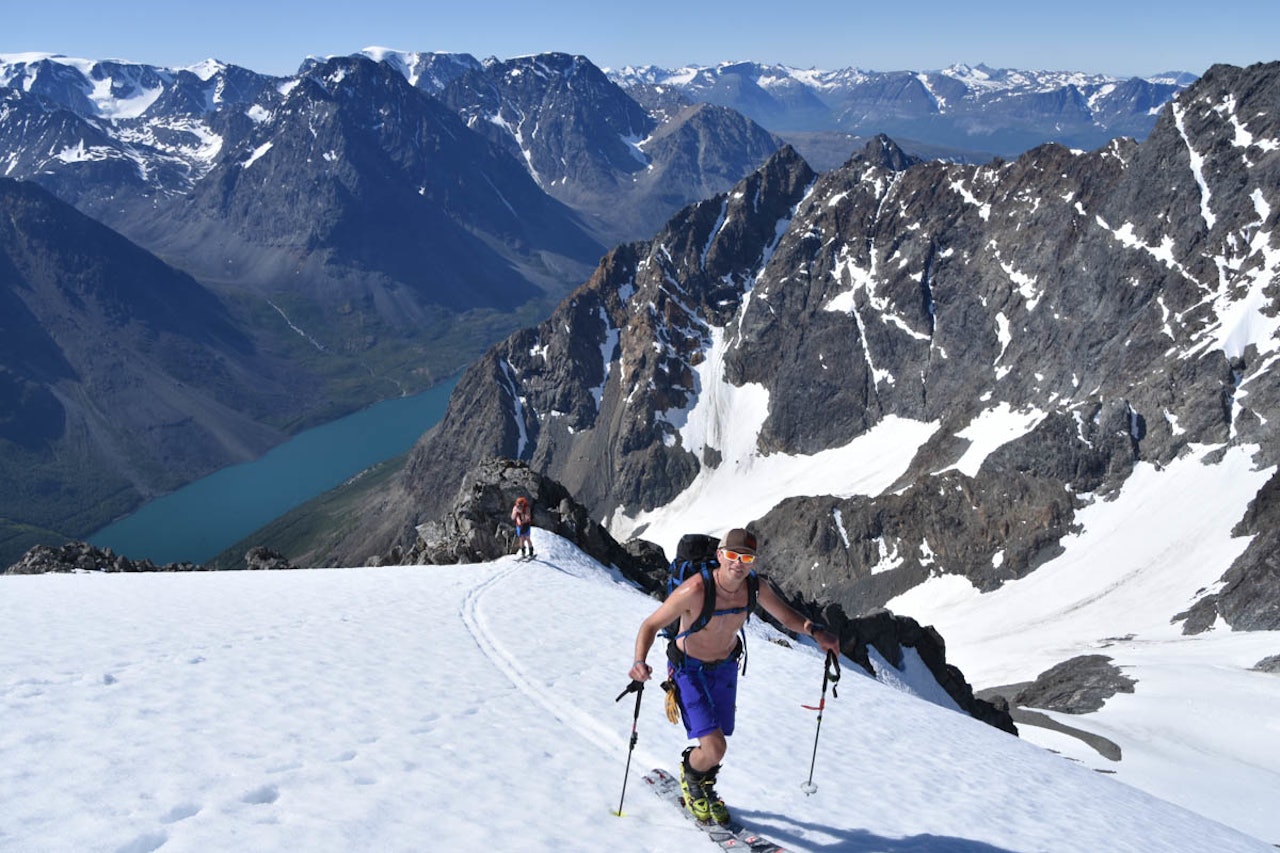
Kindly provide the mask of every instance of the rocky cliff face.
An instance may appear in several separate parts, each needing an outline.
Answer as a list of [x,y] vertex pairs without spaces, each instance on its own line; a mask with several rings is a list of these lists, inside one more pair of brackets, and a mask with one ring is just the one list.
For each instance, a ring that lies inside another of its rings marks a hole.
[[[1025,574],[1055,555],[1079,508],[1116,490],[1140,459],[1162,465],[1198,445],[1246,444],[1262,467],[1280,462],[1276,381],[1280,124],[1269,106],[1280,94],[1280,64],[1243,69],[1218,66],[1164,110],[1146,142],[1119,141],[1087,154],[1052,145],[982,167],[916,162],[882,138],[837,171],[817,176],[788,149],[730,192],[682,211],[651,241],[619,247],[546,324],[519,333],[494,349],[463,377],[444,422],[416,448],[391,506],[413,507],[379,519],[382,541],[391,542],[434,513],[473,460],[495,454],[515,457],[556,478],[618,534],[644,532],[635,520],[683,495],[700,473],[741,461],[726,457],[725,431],[733,413],[699,408],[738,388],[768,400],[747,455],[810,456],[899,423],[935,424],[905,475],[884,494],[845,498],[805,495],[782,501],[756,524],[792,574],[778,578],[790,593],[864,613],[939,570],[963,575],[984,590]],[[1252,548],[1237,562],[1230,590],[1248,588],[1250,601],[1280,597],[1266,555]],[[1018,418],[1022,434],[972,467],[964,459],[982,426]],[[1269,609],[1218,601],[1218,611],[1233,624],[1275,627]],[[1260,494],[1255,516],[1269,514],[1271,502]]]
[[732,193],[686,209],[650,244],[625,244],[608,253],[589,282],[569,297],[546,323],[513,335],[470,368],[458,383],[441,425],[418,444],[395,491],[367,510],[368,525],[349,538],[351,552],[341,547],[333,559],[362,559],[370,542],[376,551],[409,543],[414,526],[444,510],[466,471],[485,458],[500,456],[532,460],[533,467],[560,475],[556,478],[593,512],[625,502],[650,508],[668,502],[693,479],[699,464],[686,450],[663,439],[675,430],[659,413],[692,403],[696,388],[691,366],[699,360],[709,331],[707,316],[728,320],[745,296],[744,272],[761,263],[777,239],[780,226],[816,176],[794,152],[787,148]]

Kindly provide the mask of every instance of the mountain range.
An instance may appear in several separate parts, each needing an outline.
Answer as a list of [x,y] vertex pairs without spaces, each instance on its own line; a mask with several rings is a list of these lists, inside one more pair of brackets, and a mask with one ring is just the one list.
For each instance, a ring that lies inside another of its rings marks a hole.
[[[690,201],[731,185],[766,159],[781,141],[729,110],[707,106],[659,123],[583,58],[557,54],[486,65],[460,57],[358,56],[307,61],[294,77],[276,78],[213,62],[178,70],[119,62],[21,54],[0,59],[0,158],[5,176],[43,187],[44,216],[80,223],[87,215],[120,236],[80,245],[48,235],[76,233],[79,224],[50,227],[36,250],[22,211],[14,209],[4,284],[47,331],[50,317],[66,308],[83,334],[58,334],[50,346],[3,365],[16,399],[42,398],[46,425],[67,420],[54,398],[85,394],[107,418],[124,403],[106,387],[86,382],[80,367],[101,343],[93,316],[76,316],[83,304],[58,302],[26,272],[37,267],[53,282],[130,263],[124,257],[143,253],[195,285],[168,293],[174,312],[205,313],[236,330],[235,344],[210,357],[240,363],[235,415],[246,422],[228,436],[224,414],[194,403],[180,409],[194,435],[181,462],[148,437],[167,422],[154,407],[135,407],[107,447],[52,428],[41,448],[6,444],[2,455],[15,484],[0,508],[4,556],[12,557],[32,543],[85,535],[148,498],[223,466],[259,454],[291,433],[378,400],[423,389],[454,373],[511,330],[538,319],[587,276],[609,242],[647,232]],[[430,59],[459,71],[451,89],[426,90],[448,75],[416,76],[408,65]],[[138,373],[136,395],[168,399],[163,372]],[[140,289],[124,295],[120,315],[149,310],[128,302]],[[51,361],[33,372],[29,362],[38,355]],[[517,113],[535,123],[522,132]]]
[[[353,530],[308,563],[354,565],[407,553],[453,503],[469,472],[495,456],[516,459],[560,483],[618,538],[641,537],[670,551],[680,533],[750,523],[768,544],[772,576],[794,601],[862,614],[908,606],[956,630],[967,670],[984,671],[981,650],[1026,658],[998,672],[1028,679],[1062,664],[1078,688],[1091,652],[1105,647],[1135,679],[1138,702],[1161,680],[1141,655],[1148,642],[1198,649],[1242,685],[1271,675],[1265,661],[1220,657],[1234,632],[1280,631],[1277,328],[1280,127],[1270,107],[1280,96],[1280,64],[1211,68],[1199,80],[1112,81],[965,68],[934,73],[806,75],[749,65],[607,73],[584,58],[552,53],[504,61],[373,50],[305,62],[296,75],[277,79],[213,62],[185,70],[30,55],[0,59],[0,299],[6,340],[0,347],[0,432],[6,547],[82,532],[183,479],[260,451],[292,431],[385,395],[416,390],[469,363],[442,424],[424,437],[393,481],[348,509]],[[1115,525],[1137,530],[1145,491],[1176,526],[1154,527],[1155,552],[1106,558],[1109,584],[1084,602],[1055,589],[1064,611],[1084,613],[1141,574],[1163,624],[1130,624],[1118,608],[1039,649],[1035,627],[974,639],[943,604],[1003,599],[1065,575],[1082,588],[1080,550]],[[860,149],[815,167],[802,152],[816,134],[863,135]],[[919,137],[936,148],[1006,150],[1017,159],[922,158]],[[983,683],[1020,706],[1046,702],[1009,684]]]
[[[1050,724],[1112,739],[1117,749],[1099,767],[1160,785],[1192,764],[1221,790],[1244,796],[1270,777],[1224,770],[1166,745],[1210,740],[1211,712],[1153,733],[1141,710],[1169,702],[1218,707],[1255,740],[1268,738],[1266,719],[1247,724],[1231,712],[1233,692],[1260,689],[1275,672],[1275,655],[1262,651],[1280,635],[1280,432],[1280,241],[1280,123],[1271,107],[1280,96],[1280,62],[1243,69],[1217,65],[1165,107],[1145,141],[1121,139],[1088,153],[1049,143],[1012,160],[973,165],[919,160],[883,136],[839,168],[818,174],[789,146],[729,191],[681,210],[653,239],[617,246],[546,322],[514,333],[465,371],[442,423],[423,437],[393,484],[354,503],[361,524],[323,557],[338,566],[419,553],[472,471],[493,457],[517,459],[562,484],[619,539],[647,539],[672,554],[680,534],[748,524],[762,536],[771,575],[790,598],[862,615],[887,607],[941,625],[951,655],[976,685],[1009,700],[1019,714],[1058,708]],[[1048,694],[1085,694],[1100,653],[1133,685],[1135,700],[1109,699],[1101,712]],[[1256,819],[1214,793],[1196,807],[1243,822]],[[1180,659],[1181,682],[1150,657],[1156,646]],[[1136,751],[1144,756],[1129,770],[1120,755]],[[1227,690],[1209,700],[1202,684]]]
[[611,70],[609,75],[640,102],[669,109],[688,102],[720,104],[729,107],[788,139],[820,171],[840,164],[851,150],[848,140],[886,134],[913,152],[983,163],[994,155],[1013,157],[1036,145],[1051,141],[1082,149],[1098,148],[1119,135],[1142,139],[1149,133],[1163,104],[1196,79],[1186,72],[1170,72],[1147,78],[1122,79],[1106,75],[953,65],[942,70],[877,72],[848,67],[832,71],[745,62],[728,62],[715,65],[665,69],[649,65]]
[[[68,279],[84,266],[84,246],[48,239],[31,255],[22,210],[14,213],[6,285],[51,337],[34,372],[31,353],[3,364],[16,406],[7,417],[28,443],[4,445],[4,463],[17,484],[0,510],[0,553],[13,558],[31,543],[84,535],[146,499],[222,466],[255,455],[292,432],[387,397],[419,390],[458,370],[512,330],[536,321],[582,281],[610,246],[651,237],[680,208],[730,188],[786,143],[742,109],[783,128],[820,126],[796,119],[804,100],[784,98],[779,70],[742,64],[682,73],[683,89],[655,68],[608,74],[583,57],[552,53],[506,60],[369,48],[357,55],[306,60],[295,75],[280,78],[212,60],[182,69],[30,53],[0,56],[0,162],[5,176],[47,189],[43,215],[67,221],[46,233],[74,234],[87,215],[124,238],[89,242],[102,256],[87,264],[96,271],[117,267],[139,251],[195,284],[172,291],[170,311],[204,312],[236,333],[205,341],[211,363],[250,382],[217,380],[216,405],[178,401],[166,389],[168,368],[136,371],[134,396],[170,400],[176,414],[136,405],[109,438],[80,443],[53,424],[69,422],[63,400],[82,395],[106,423],[125,402],[111,385],[83,381],[101,336],[95,317],[24,276],[39,266],[47,282]],[[821,92],[829,107],[854,100],[874,75],[848,71],[788,77]],[[854,146],[847,121],[804,136],[806,150],[842,163]],[[1105,89],[1103,78],[1056,81],[1043,74],[980,72],[1005,81],[1008,97],[1060,83]],[[743,78],[774,101],[768,110],[725,100],[723,81]],[[194,436],[178,459],[148,437],[175,418]],[[68,311],[79,334],[49,330],[49,316]],[[149,310],[129,301],[138,291],[122,296],[121,315]],[[1180,82],[1147,81],[1155,98]],[[39,397],[39,424],[24,422]]]
[[[928,502],[931,485],[912,495],[916,479],[953,478],[974,424],[1021,418],[1026,435],[1006,449],[986,492],[984,515],[1039,517],[998,569],[989,564],[1007,534],[988,529],[989,546],[958,561],[981,587],[1020,576],[1050,555],[1080,495],[1118,489],[1141,459],[1166,464],[1197,444],[1257,443],[1260,465],[1275,464],[1278,445],[1272,422],[1275,251],[1271,246],[1276,135],[1257,99],[1273,84],[1273,66],[1243,70],[1220,67],[1170,105],[1147,141],[1120,140],[1088,154],[1049,144],[1011,161],[978,166],[919,161],[882,136],[840,169],[818,175],[789,147],[729,192],[686,208],[650,241],[619,245],[546,323],[517,333],[467,370],[446,419],[411,459],[405,480],[413,512],[426,517],[453,498],[439,483],[456,483],[471,464],[493,454],[528,460],[563,483],[601,518],[643,529],[645,515],[668,505],[725,461],[726,449],[696,430],[724,430],[690,420],[711,395],[758,387],[767,405],[743,456],[820,455],[894,420],[936,425],[900,485],[909,499]],[[882,576],[881,593],[847,599],[857,610],[880,604],[893,592]],[[838,542],[806,546],[801,556],[830,560]]]

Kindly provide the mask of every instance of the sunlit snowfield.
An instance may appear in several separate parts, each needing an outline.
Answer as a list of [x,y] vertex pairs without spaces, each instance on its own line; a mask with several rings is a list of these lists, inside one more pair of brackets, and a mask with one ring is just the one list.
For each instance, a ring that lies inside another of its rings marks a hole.
[[[644,789],[639,775],[651,766],[673,767],[685,742],[682,729],[665,721],[659,689],[645,691],[622,817],[610,813],[620,805],[634,700],[614,701],[627,682],[635,628],[655,603],[551,533],[535,530],[539,561],[439,567],[137,575],[51,575],[0,578],[0,791],[0,849],[11,850],[197,851],[220,850],[694,850],[712,846],[684,818]],[[847,662],[838,700],[828,697],[815,768],[816,795],[803,794],[817,727],[812,711],[822,688],[822,659],[812,647],[785,647],[754,619],[739,715],[719,789],[743,821],[791,849],[832,851],[1165,850],[1269,850],[1264,843],[927,701],[913,693],[935,694],[917,666],[877,681]],[[1267,803],[1274,786],[1251,794]]]

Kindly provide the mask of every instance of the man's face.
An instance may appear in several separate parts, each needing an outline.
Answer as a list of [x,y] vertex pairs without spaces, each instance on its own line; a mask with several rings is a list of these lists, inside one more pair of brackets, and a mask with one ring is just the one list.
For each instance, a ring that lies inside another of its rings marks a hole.
[[719,562],[732,579],[739,580],[745,578],[753,568],[754,562],[749,564],[742,559],[754,560],[753,555],[729,549],[720,548],[719,553]]

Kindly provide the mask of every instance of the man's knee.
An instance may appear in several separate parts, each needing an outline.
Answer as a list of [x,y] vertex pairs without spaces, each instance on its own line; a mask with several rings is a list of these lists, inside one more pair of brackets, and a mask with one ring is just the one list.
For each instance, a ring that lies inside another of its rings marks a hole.
[[727,749],[727,743],[725,737],[719,732],[715,732],[702,737],[699,741],[701,756],[706,762],[706,766],[695,769],[706,770],[722,762]]

